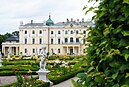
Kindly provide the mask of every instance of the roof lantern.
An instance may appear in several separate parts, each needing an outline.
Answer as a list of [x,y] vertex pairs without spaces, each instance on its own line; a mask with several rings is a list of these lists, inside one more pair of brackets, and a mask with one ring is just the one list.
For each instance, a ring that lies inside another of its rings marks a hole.
[[49,14],[49,18],[46,22],[46,25],[49,26],[55,25],[53,24],[55,23],[51,20],[51,16]]

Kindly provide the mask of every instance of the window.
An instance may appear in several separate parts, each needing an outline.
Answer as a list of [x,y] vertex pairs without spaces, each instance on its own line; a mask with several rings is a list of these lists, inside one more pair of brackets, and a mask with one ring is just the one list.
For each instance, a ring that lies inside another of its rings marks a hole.
[[53,39],[51,39],[51,44],[53,44]]
[[39,40],[39,44],[42,44],[42,39],[40,38]]
[[58,40],[58,44],[60,44],[60,37]]
[[27,49],[25,49],[25,53],[27,53]]
[[32,40],[32,44],[35,44],[35,39],[33,38]]
[[76,43],[79,43],[79,38],[76,38]]
[[25,34],[27,34],[27,31],[25,29]]
[[73,34],[73,31],[71,31],[71,34]]
[[51,34],[54,34],[53,30],[52,32],[51,30]]
[[68,31],[65,31],[65,34],[68,34]]
[[27,44],[27,39],[25,37],[25,44]]
[[73,43],[73,38],[71,37],[70,39],[70,43]]
[[86,34],[86,31],[84,29],[83,34]]
[[61,34],[60,30],[59,32],[58,30],[58,34]]
[[58,53],[60,53],[60,49],[58,49]]
[[78,34],[79,33],[77,29],[76,34]]
[[65,43],[68,43],[68,38],[65,38]]
[[42,30],[41,31],[40,29],[39,34],[42,34]]
[[85,49],[83,49],[83,53],[86,53]]
[[35,53],[35,49],[33,49],[33,53]]
[[32,34],[35,34],[35,31],[33,29]]

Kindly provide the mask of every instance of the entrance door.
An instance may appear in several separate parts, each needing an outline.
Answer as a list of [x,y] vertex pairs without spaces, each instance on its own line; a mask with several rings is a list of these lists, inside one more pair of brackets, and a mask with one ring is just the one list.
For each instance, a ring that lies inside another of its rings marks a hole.
[[70,55],[73,55],[73,48],[71,48],[70,51]]

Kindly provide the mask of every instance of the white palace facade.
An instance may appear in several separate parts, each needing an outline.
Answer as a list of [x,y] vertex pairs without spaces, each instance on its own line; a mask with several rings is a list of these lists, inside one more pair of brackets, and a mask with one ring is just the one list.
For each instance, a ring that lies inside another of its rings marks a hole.
[[27,55],[34,55],[37,53],[39,54],[42,47],[42,46],[46,46],[46,52],[49,52],[50,56],[51,55],[54,53],[62,55],[67,55],[65,54],[72,55],[76,55],[85,54],[85,49],[87,45],[86,41],[82,39],[84,39],[84,37],[87,37],[87,33],[88,33],[87,29],[89,26],[93,26],[93,23],[91,22],[86,21],[86,23],[83,18],[81,21],[77,20],[78,21],[73,21],[72,17],[71,20],[67,19],[66,22],[59,22],[55,24],[54,23],[51,19],[50,15],[49,14],[49,19],[44,23],[34,23],[32,19],[31,22],[24,25],[21,22],[21,25],[19,27],[19,37],[13,36],[7,39],[6,40],[6,41],[2,43],[2,52],[6,55],[8,54],[8,50],[10,47],[12,54],[20,55],[18,54]]

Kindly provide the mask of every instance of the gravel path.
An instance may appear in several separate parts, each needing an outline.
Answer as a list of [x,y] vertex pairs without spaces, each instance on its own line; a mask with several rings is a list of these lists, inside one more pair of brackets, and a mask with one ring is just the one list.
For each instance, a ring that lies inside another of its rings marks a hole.
[[[1,86],[12,83],[17,81],[16,76],[0,76],[0,86]],[[73,77],[75,78],[72,78],[63,82],[60,83],[56,85],[50,86],[53,87],[73,87],[71,80],[72,79],[77,80],[77,77]]]
[[17,81],[16,76],[0,76],[0,86],[12,83]]

